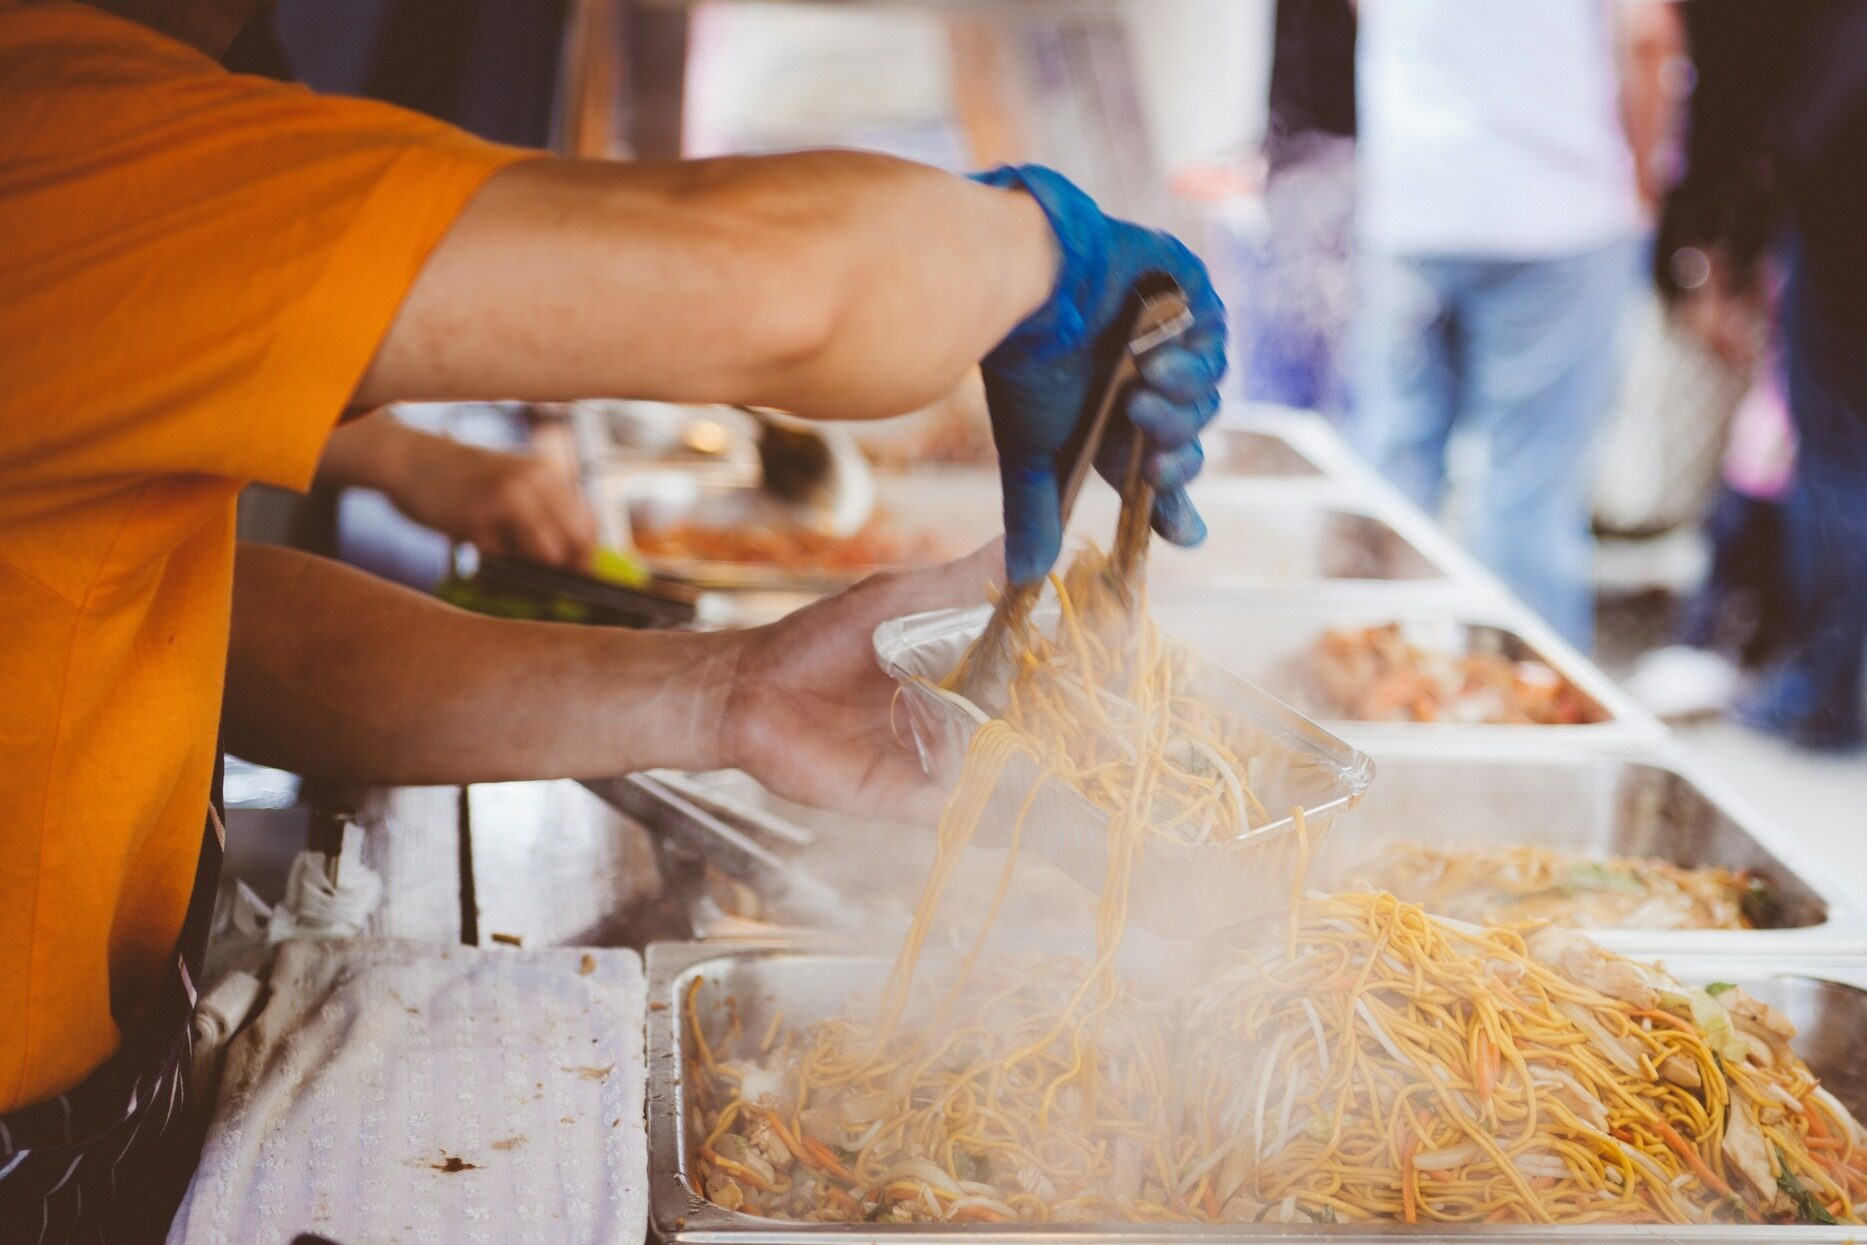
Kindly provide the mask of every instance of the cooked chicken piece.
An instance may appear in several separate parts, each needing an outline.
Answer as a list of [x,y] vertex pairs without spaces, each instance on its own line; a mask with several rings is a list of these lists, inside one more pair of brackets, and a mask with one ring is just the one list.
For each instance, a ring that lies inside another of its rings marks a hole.
[[1220,1219],[1229,1222],[1246,1222],[1255,1221],[1263,1205],[1252,1198],[1241,1194],[1228,1199],[1221,1207]]
[[728,1211],[738,1211],[745,1203],[743,1191],[734,1179],[723,1174],[713,1173],[706,1179],[706,1190],[709,1200]]
[[1777,1195],[1777,1182],[1767,1143],[1748,1105],[1739,1099],[1730,1104],[1721,1150],[1728,1163],[1740,1174],[1762,1200],[1769,1201]]
[[1793,1023],[1780,1012],[1750,995],[1740,987],[1735,987],[1717,994],[1717,1000],[1736,1020],[1786,1041],[1794,1037],[1797,1031]]
[[1688,1089],[1699,1089],[1703,1083],[1699,1067],[1696,1061],[1679,1054],[1669,1055],[1658,1064],[1657,1069],[1662,1077],[1672,1084]]
[[714,1148],[721,1157],[746,1169],[768,1185],[776,1183],[776,1173],[772,1163],[753,1147],[752,1143],[738,1134],[729,1132],[721,1136],[714,1144]]
[[1532,956],[1563,975],[1608,996],[1641,1008],[1652,1008],[1658,1003],[1658,993],[1637,964],[1610,955],[1584,935],[1553,925],[1536,931],[1527,938],[1526,946]]
[[761,1157],[778,1173],[787,1172],[793,1164],[794,1156],[765,1119],[761,1118],[747,1130],[747,1139],[752,1151]]
[[1735,1030],[1736,1039],[1744,1046],[1748,1060],[1759,1067],[1768,1068],[1775,1067],[1777,1062],[1775,1054],[1768,1044],[1752,1034],[1744,1031],[1741,1027]]
[[1001,1189],[1014,1186],[1047,1202],[1054,1200],[1056,1193],[1055,1185],[1039,1168],[1005,1151],[992,1151],[987,1161],[990,1183]]
[[804,1109],[799,1115],[799,1128],[803,1135],[829,1146],[841,1146],[844,1142],[844,1130],[837,1113],[832,1106],[818,1105]]

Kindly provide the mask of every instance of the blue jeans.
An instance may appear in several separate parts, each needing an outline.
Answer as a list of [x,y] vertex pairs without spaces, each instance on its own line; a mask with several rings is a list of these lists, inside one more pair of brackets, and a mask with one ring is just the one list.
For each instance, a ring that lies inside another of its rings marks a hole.
[[1579,255],[1529,261],[1364,255],[1361,261],[1360,308],[1352,347],[1355,389],[1349,433],[1361,451],[1408,497],[1432,514],[1439,510],[1445,488],[1447,449],[1455,429],[1481,435],[1487,464],[1469,540],[1475,554],[1563,635],[1586,651],[1593,638],[1589,447],[1609,404],[1617,374],[1617,332],[1636,269],[1636,246],[1628,239]]
[[1819,285],[1825,271],[1792,247],[1780,311],[1789,408],[1798,439],[1796,470],[1783,509],[1788,635],[1784,657],[1738,705],[1739,719],[1813,748],[1857,747],[1867,732],[1862,716],[1867,644],[1867,353],[1867,325],[1837,320]]

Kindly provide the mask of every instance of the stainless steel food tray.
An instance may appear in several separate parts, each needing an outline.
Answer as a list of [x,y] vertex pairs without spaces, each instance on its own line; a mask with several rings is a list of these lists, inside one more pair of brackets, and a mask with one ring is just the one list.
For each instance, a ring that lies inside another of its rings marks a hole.
[[[1375,1226],[1197,1225],[1033,1225],[1014,1230],[995,1224],[937,1227],[786,1223],[727,1212],[702,1199],[691,1182],[683,1075],[686,1053],[685,996],[694,976],[702,976],[732,996],[748,1031],[758,1032],[778,1000],[789,1022],[809,1022],[835,1011],[852,992],[873,988],[886,974],[887,962],[868,954],[744,943],[662,944],[649,947],[648,1088],[651,1224],[658,1237],[685,1242],[809,1242],[827,1239],[926,1242],[966,1239],[997,1242],[1163,1242],[1345,1238],[1363,1242],[1585,1242],[1591,1244],[1662,1241],[1749,1242],[1773,1241],[1852,1242],[1866,1235],[1861,1228],[1724,1226],[1682,1227],[1575,1226],[1406,1229]],[[1674,958],[1668,966],[1686,981],[1732,980],[1787,1014],[1800,1030],[1794,1044],[1823,1082],[1858,1114],[1867,1112],[1867,1061],[1860,1048],[1867,1031],[1867,990],[1801,974],[1795,961],[1763,958],[1744,964],[1703,956]]]
[[[773,886],[755,874],[731,868],[734,845],[695,844],[697,855],[753,891],[761,910],[753,915],[723,910],[702,878],[684,888],[685,913],[694,938],[713,940],[751,939],[763,942],[845,940],[859,936],[888,946],[905,932],[924,881],[934,864],[938,841],[929,828],[809,808],[774,796],[741,772],[721,771],[692,777],[720,794],[758,810],[763,817],[797,827],[790,846],[760,835],[802,882]],[[1059,934],[1092,929],[1095,895],[1034,852],[1023,851],[1014,862],[1010,901],[1021,928],[1041,927]],[[1007,845],[974,842],[957,863],[931,935],[939,939],[950,926],[968,929],[984,917],[1008,861]],[[827,921],[817,895],[837,895],[837,911]]]
[[1209,428],[1207,437],[1232,431],[1256,434],[1283,442],[1302,461],[1311,465],[1312,471],[1259,472],[1253,474],[1290,476],[1300,478],[1357,479],[1361,470],[1360,460],[1333,425],[1317,412],[1267,403],[1247,402],[1226,402]]
[[1388,838],[1401,837],[1437,844],[1523,842],[1594,860],[1614,855],[1655,856],[1683,866],[1714,865],[1754,871],[1774,884],[1784,903],[1786,924],[1781,928],[1749,930],[1685,930],[1593,929],[1590,937],[1633,954],[1867,954],[1867,931],[1859,911],[1787,830],[1728,798],[1677,754],[1664,750],[1639,751],[1487,750],[1375,748],[1376,780],[1358,808],[1342,817],[1318,857],[1313,877],[1324,878]]
[[[1373,744],[1377,777],[1360,808],[1341,816],[1317,862],[1315,878],[1392,834],[1432,842],[1529,842],[1594,860],[1613,855],[1653,855],[1684,866],[1711,865],[1750,870],[1772,882],[1783,902],[1785,923],[1777,928],[1740,931],[1590,930],[1591,936],[1616,947],[1654,954],[1709,950],[1736,955],[1867,956],[1867,915],[1785,828],[1723,793],[1713,780],[1671,750],[1386,748]],[[777,800],[740,775],[713,776],[737,796],[809,828],[815,842],[791,864],[820,882],[851,895],[844,925],[887,938],[902,930],[935,847],[926,831],[823,813]],[[696,937],[819,941],[842,936],[774,894],[761,894],[767,925],[753,926],[728,918],[701,892],[688,909]],[[1059,929],[1080,926],[1089,919],[1089,896],[1055,868],[1029,854],[1019,861],[1014,895],[1023,910],[1041,910]],[[977,846],[967,853],[950,893],[989,895],[1004,864],[1004,851]],[[887,840],[891,870],[874,867],[876,840]]]
[[[1288,490],[1269,489],[1245,478],[1203,478],[1191,489],[1210,533],[1199,549],[1179,549],[1157,540],[1147,561],[1150,585],[1192,591],[1216,588],[1287,590],[1389,583],[1445,583],[1452,557],[1430,534],[1404,533],[1348,491],[1328,486]],[[876,471],[877,516],[926,562],[968,553],[1002,531],[1002,499],[996,472],[947,467],[932,471]],[[602,505],[624,507],[634,530],[683,522],[720,526],[755,520],[783,524],[786,512],[752,491],[663,471],[630,476],[615,481]],[[760,564],[646,556],[656,572],[709,587],[761,589],[828,589],[856,578],[870,567],[828,571],[774,567]],[[1070,529],[1071,540],[1091,540],[1105,548],[1113,538],[1120,499],[1113,490],[1096,483],[1082,491]]]
[[[1653,743],[1664,737],[1663,727],[1592,664],[1520,611],[1482,601],[1399,599],[1374,593],[1337,601],[1254,599],[1162,588],[1150,594],[1150,609],[1162,628],[1334,730],[1373,745],[1390,736],[1457,737],[1482,747],[1490,737],[1534,737],[1542,744],[1596,744],[1613,741]],[[1374,626],[1398,621],[1421,646],[1461,654],[1490,650],[1514,660],[1539,660],[1573,685],[1606,716],[1599,723],[1556,726],[1397,722],[1344,718],[1319,705],[1307,685],[1302,664],[1313,644],[1329,629]]]
[[1212,428],[1201,438],[1207,456],[1205,470],[1217,476],[1258,479],[1321,480],[1327,474],[1323,465],[1300,445],[1301,438],[1286,430],[1264,425],[1222,424]]

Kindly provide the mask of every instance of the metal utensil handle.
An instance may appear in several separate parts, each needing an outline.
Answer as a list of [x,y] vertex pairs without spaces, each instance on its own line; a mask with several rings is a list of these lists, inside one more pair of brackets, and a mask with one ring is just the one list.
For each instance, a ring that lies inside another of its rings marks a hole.
[[1122,503],[1112,555],[1112,573],[1117,586],[1130,607],[1138,602],[1145,570],[1145,559],[1151,535],[1152,515],[1156,494],[1154,488],[1143,476],[1144,437],[1136,429],[1122,489]]
[[[1112,555],[1112,568],[1116,582],[1132,607],[1138,600],[1150,536],[1155,491],[1142,472],[1146,443],[1140,428],[1132,430],[1127,466],[1121,489],[1122,503]],[[1155,347],[1181,337],[1194,323],[1185,294],[1178,284],[1164,274],[1148,274],[1152,287],[1144,292],[1125,364],[1138,379],[1140,355]]]
[[[1059,489],[1059,528],[1066,530],[1078,495],[1095,463],[1120,397],[1139,376],[1139,358],[1148,351],[1183,334],[1194,323],[1183,290],[1169,275],[1156,271],[1145,274],[1134,283],[1132,310],[1121,349],[1098,393]],[[1041,593],[1042,582],[1009,586],[1000,597],[982,635],[968,655],[959,682],[971,688],[997,669],[1012,628],[1030,614]],[[1123,488],[1124,504],[1117,534],[1116,567],[1124,569],[1123,582],[1144,553],[1154,491],[1138,475],[1144,440],[1137,429],[1128,468],[1130,480]],[[1140,500],[1140,535],[1123,540],[1130,523],[1130,499],[1136,486],[1147,491]]]
[[1134,285],[1132,310],[1119,356],[1112,362],[1059,492],[1061,526],[1067,526],[1077,496],[1097,458],[1120,397],[1139,377],[1139,358],[1146,352],[1183,334],[1193,323],[1184,293],[1170,276],[1157,271],[1144,274]]
[[682,797],[647,775],[639,773],[604,779],[583,780],[581,784],[610,806],[641,823],[657,836],[668,836],[728,876],[753,885],[767,886],[781,891],[788,886],[790,867],[784,857],[742,830]]

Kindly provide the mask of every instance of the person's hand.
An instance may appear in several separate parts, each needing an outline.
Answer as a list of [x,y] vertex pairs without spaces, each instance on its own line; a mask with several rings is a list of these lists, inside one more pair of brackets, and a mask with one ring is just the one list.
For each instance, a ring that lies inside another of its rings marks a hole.
[[1765,338],[1764,323],[1766,309],[1757,290],[1736,291],[1720,279],[1688,291],[1680,296],[1672,313],[1705,350],[1738,375],[1747,377],[1756,365]]
[[1205,537],[1205,526],[1184,492],[1204,461],[1197,436],[1219,409],[1217,386],[1227,366],[1225,313],[1202,263],[1177,238],[1106,216],[1086,194],[1051,169],[1029,165],[1002,167],[976,176],[989,185],[1026,191],[1041,205],[1055,233],[1062,261],[1051,297],[989,353],[981,365],[1004,489],[1007,574],[1014,584],[1035,581],[1052,569],[1060,550],[1059,456],[1076,432],[1093,383],[1121,343],[1112,340],[1136,280],[1153,270],[1166,273],[1184,289],[1195,323],[1179,340],[1157,347],[1141,360],[1141,381],[1124,396],[1096,464],[1105,477],[1120,484],[1134,426],[1146,436],[1143,475],[1157,490],[1152,526],[1176,545],[1195,545]]
[[1768,311],[1766,285],[1760,272],[1736,267],[1723,247],[1682,246],[1674,249],[1666,260],[1659,289],[1670,302],[1670,313],[1707,352],[1738,375],[1748,375],[1756,365],[1763,344]]
[[398,509],[415,521],[488,553],[517,555],[547,565],[582,568],[588,564],[599,540],[596,521],[570,478],[549,460],[472,446],[437,437],[427,437],[409,451],[407,463],[394,486],[386,490]]
[[879,667],[872,645],[873,632],[882,622],[916,612],[983,603],[1001,565],[1002,549],[996,541],[966,557],[933,568],[879,573],[840,593],[814,603],[773,624],[747,632],[736,657],[720,720],[720,754],[780,796],[811,806],[932,824],[945,795],[924,775],[904,716],[896,723],[896,683]]

